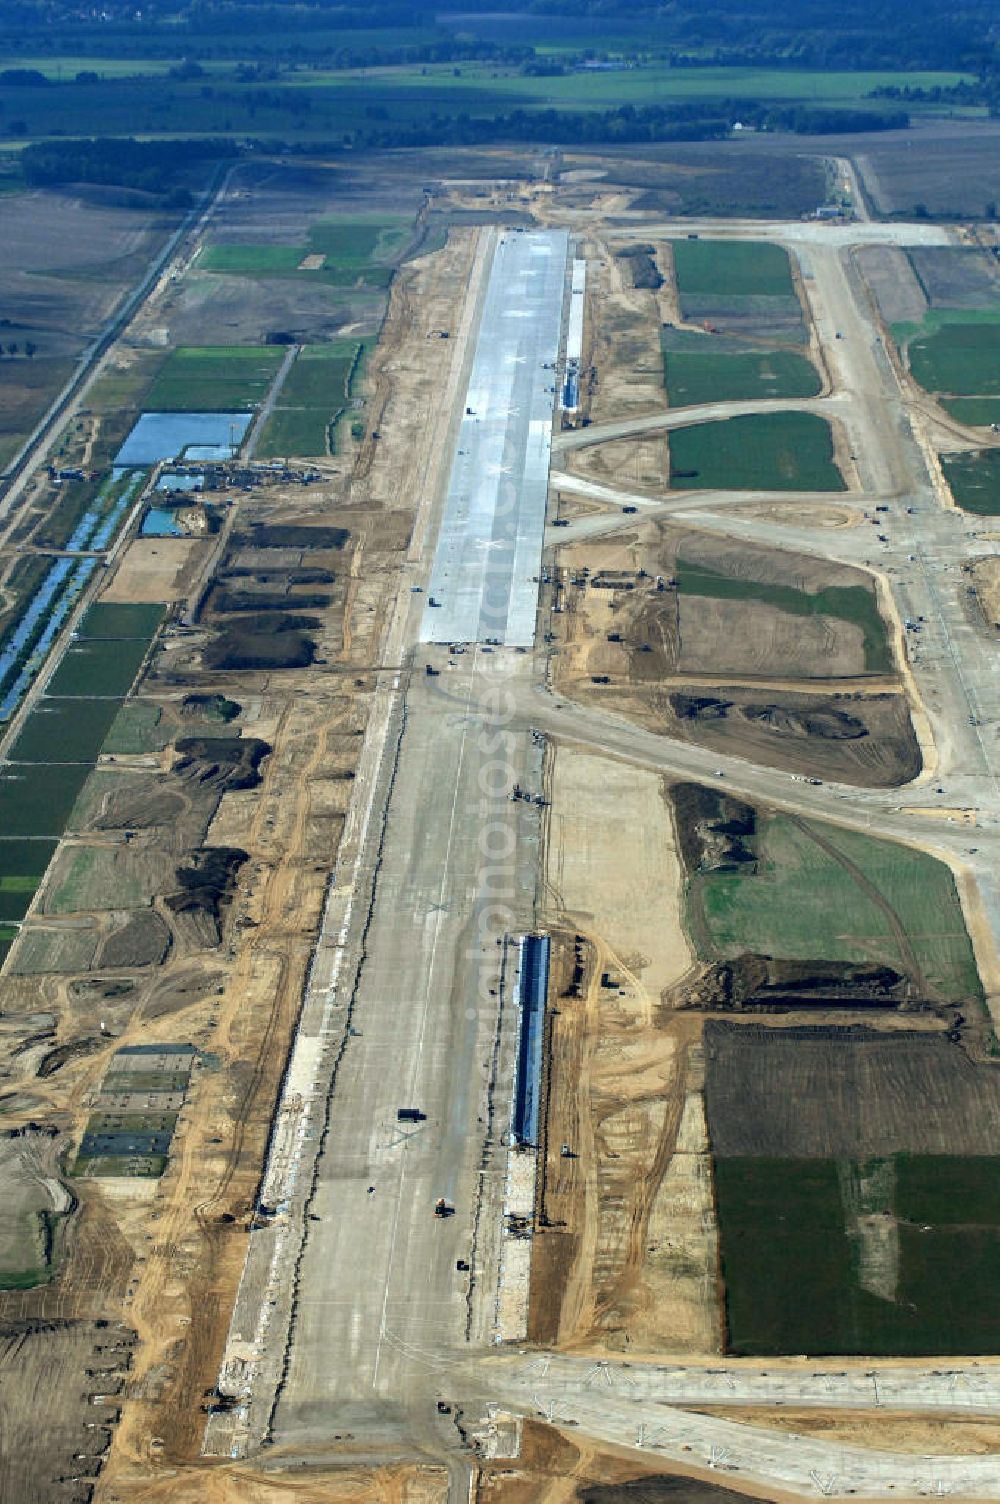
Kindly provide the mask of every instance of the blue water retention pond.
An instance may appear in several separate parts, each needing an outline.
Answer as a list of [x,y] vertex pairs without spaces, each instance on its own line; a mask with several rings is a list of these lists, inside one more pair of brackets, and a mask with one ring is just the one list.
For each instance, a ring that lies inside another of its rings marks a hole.
[[176,510],[158,507],[150,507],[146,513],[140,529],[140,537],[186,537],[184,530],[178,523]]
[[246,433],[253,415],[249,413],[164,413],[147,412],[140,416],[115,459],[116,466],[153,465],[163,461],[186,457],[197,460],[225,460],[232,457],[234,446],[238,448]]

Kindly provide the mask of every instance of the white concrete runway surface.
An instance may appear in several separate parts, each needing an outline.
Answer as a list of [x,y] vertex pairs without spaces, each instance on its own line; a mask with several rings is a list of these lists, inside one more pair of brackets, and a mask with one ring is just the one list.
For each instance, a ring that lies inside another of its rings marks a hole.
[[508,230],[497,243],[487,292],[420,634],[424,643],[496,641],[512,648],[533,643],[547,492],[552,424],[569,239],[565,231],[524,232]]

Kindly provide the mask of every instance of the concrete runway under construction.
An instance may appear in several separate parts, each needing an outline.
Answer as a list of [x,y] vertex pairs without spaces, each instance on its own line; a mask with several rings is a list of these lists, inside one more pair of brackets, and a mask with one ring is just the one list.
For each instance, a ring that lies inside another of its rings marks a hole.
[[496,245],[431,577],[420,637],[427,643],[495,642],[510,647],[529,647],[533,644],[548,484],[549,461],[568,247],[566,232],[506,232]]

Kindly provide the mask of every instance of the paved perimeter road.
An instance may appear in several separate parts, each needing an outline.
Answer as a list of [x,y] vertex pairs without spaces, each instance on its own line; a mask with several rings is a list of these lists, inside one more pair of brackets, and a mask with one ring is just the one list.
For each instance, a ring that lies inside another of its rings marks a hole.
[[565,231],[505,232],[496,248],[429,588],[429,600],[421,628],[421,641],[432,643],[497,641],[511,647],[533,644],[547,493],[552,424],[569,239]]

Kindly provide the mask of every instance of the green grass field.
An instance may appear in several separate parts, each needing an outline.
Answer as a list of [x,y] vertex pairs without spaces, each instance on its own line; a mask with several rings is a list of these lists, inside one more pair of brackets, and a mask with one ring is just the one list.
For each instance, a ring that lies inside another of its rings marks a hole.
[[976,397],[964,398],[942,399],[941,405],[949,414],[964,424],[974,427],[988,427],[994,423],[1000,423],[1000,397]]
[[719,293],[731,296],[795,296],[787,253],[782,247],[764,242],[717,241],[701,239],[686,239],[671,241],[677,286],[681,296]]
[[258,454],[262,457],[284,456],[319,457],[328,454],[328,430],[333,417],[344,410],[349,400],[348,383],[352,370],[351,391],[357,390],[363,362],[354,363],[359,347],[355,341],[339,340],[326,344],[304,347],[279,392],[275,409],[265,425],[258,446]]
[[0,777],[0,828],[6,837],[60,837],[78,796],[90,772],[88,765],[74,764],[33,764],[7,768]]
[[56,699],[44,696],[27,718],[22,731],[9,754],[11,762],[46,763],[94,763],[120,707],[120,701],[105,699],[86,700],[82,702],[78,699]]
[[24,916],[48,866],[57,844],[54,840],[20,840],[0,837],[0,932],[3,928],[2,921],[19,920]]
[[358,350],[358,342],[350,340],[337,340],[324,344],[307,346],[303,348],[287,377],[279,395],[277,405],[281,407],[321,407],[333,411],[342,406],[348,395],[346,384]]
[[[305,243],[295,245],[264,243],[219,243],[205,247],[198,258],[197,269],[206,272],[254,276],[279,276],[318,281],[334,286],[348,286],[360,281],[371,287],[386,287],[391,279],[393,264],[405,247],[413,229],[413,218],[408,215],[352,215],[329,217],[318,220],[309,227]],[[307,270],[302,267],[303,259],[311,254],[325,257],[322,267]]]
[[826,420],[812,413],[780,412],[736,417],[719,422],[699,424],[670,433],[671,484],[678,489],[809,491],[844,491],[845,483],[834,461],[832,433]]
[[675,572],[680,592],[694,595],[767,604],[793,615],[825,616],[840,619],[861,626],[864,634],[865,665],[869,672],[881,674],[891,671],[892,659],[883,623],[873,593],[863,586],[833,587],[810,593],[788,586],[723,575],[701,564],[692,564],[679,555],[676,561]]
[[695,878],[689,900],[698,905],[705,925],[694,924],[694,931],[708,934],[716,957],[731,958],[748,951],[784,959],[877,962],[914,975],[916,985],[947,1001],[967,1001],[982,996],[974,957],[951,873],[941,862],[911,848],[825,825],[772,815],[760,823],[756,874],[707,874]]
[[993,1297],[1000,1275],[1000,1158],[957,1159],[906,1155],[881,1163],[886,1205],[874,1209],[893,1220],[898,1241],[898,1275],[890,1298],[869,1292],[860,1282],[862,1251],[853,1199],[861,1178],[870,1176],[873,1166],[822,1160],[729,1158],[715,1161],[721,1264],[726,1296],[727,1348],[733,1355],[844,1354],[919,1356],[956,1353],[985,1354],[1000,1352],[1000,1307]]
[[196,265],[199,271],[243,275],[290,275],[296,273],[306,252],[301,247],[266,243],[222,243],[203,247]]
[[84,615],[76,633],[77,639],[105,639],[152,638],[162,621],[165,607],[153,604],[98,603],[91,606]]
[[398,255],[405,245],[412,227],[412,217],[404,215],[384,216],[333,216],[317,220],[308,230],[309,251],[326,255],[329,266],[361,270],[372,261],[387,261]]
[[942,468],[956,504],[964,510],[978,515],[993,516],[1000,515],[1000,448],[974,452],[943,454],[941,458]]
[[47,694],[56,697],[107,697],[118,700],[127,694],[145,657],[150,642],[144,638],[77,641],[69,647],[59,667],[47,686]]
[[959,396],[1000,397],[1000,331],[994,323],[956,319],[933,331],[915,336],[908,344],[907,350],[911,374],[928,392],[947,393]]
[[135,755],[161,750],[170,739],[170,731],[162,726],[162,712],[158,706],[137,700],[124,704],[119,711],[104,742],[102,750],[106,753],[116,755]]
[[282,360],[280,347],[182,347],[173,351],[156,377],[147,395],[146,404],[152,411],[188,411],[233,412],[255,406],[265,397]]
[[257,455],[261,458],[289,457],[318,458],[328,455],[327,432],[331,414],[316,408],[296,409],[279,408],[274,411],[264,427],[257,448]]
[[705,402],[752,399],[763,397],[794,398],[814,396],[820,391],[819,374],[808,358],[795,352],[781,351],[733,353],[686,353],[667,350],[664,356],[665,380],[671,406],[688,406]]

